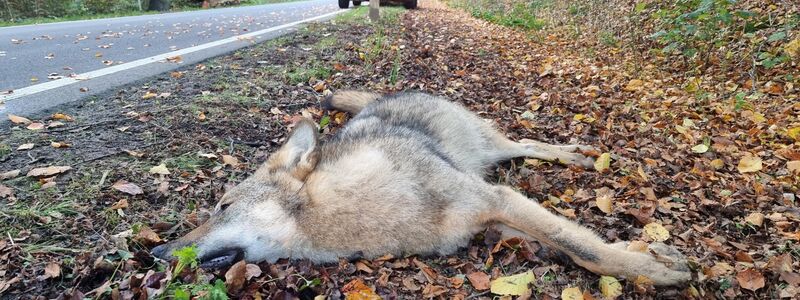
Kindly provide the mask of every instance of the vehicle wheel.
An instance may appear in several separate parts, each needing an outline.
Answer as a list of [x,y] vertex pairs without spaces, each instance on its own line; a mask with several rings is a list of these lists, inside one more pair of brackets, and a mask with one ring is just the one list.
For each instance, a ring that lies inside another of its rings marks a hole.
[[345,9],[347,9],[349,6],[350,0],[338,0],[338,4],[340,8]]
[[352,2],[354,7],[355,5],[356,7],[361,5],[362,1],[354,1]]
[[417,0],[405,0],[403,4],[403,6],[407,9],[413,9],[417,8]]

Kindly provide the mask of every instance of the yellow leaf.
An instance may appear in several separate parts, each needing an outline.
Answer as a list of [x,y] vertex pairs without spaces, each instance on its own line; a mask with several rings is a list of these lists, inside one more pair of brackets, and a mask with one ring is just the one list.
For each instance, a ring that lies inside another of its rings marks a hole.
[[62,113],[56,113],[52,115],[52,119],[56,120],[73,121],[75,120],[70,116]]
[[651,223],[646,225],[645,225],[643,230],[644,234],[652,240],[656,242],[661,242],[665,241],[670,238],[670,234],[660,223]]
[[521,295],[529,290],[529,285],[534,279],[534,275],[531,270],[527,272],[510,276],[500,277],[490,282],[490,289],[493,294],[502,295]]
[[611,214],[613,210],[613,198],[614,192],[604,186],[603,188],[595,190],[596,194],[596,199],[595,201],[597,206],[600,210],[606,214]]
[[142,97],[142,99],[148,99],[153,98],[157,96],[157,94],[149,91],[145,93]]
[[794,59],[800,59],[800,39],[794,39],[794,40],[786,44],[783,49],[786,54]]
[[644,83],[642,80],[638,79],[633,79],[628,82],[624,89],[626,91],[632,92],[640,90],[643,88]]
[[583,300],[583,293],[579,287],[571,287],[563,290],[562,289],[561,298],[563,300]]
[[690,149],[695,153],[704,153],[708,151],[709,149],[709,147],[707,145],[703,144],[699,144],[695,146]]
[[740,173],[751,173],[760,171],[762,168],[762,160],[758,157],[751,154],[747,153],[740,161],[737,167]]
[[604,171],[610,167],[611,157],[610,153],[602,153],[595,162],[594,164],[594,168],[599,172],[603,172]]
[[787,130],[787,134],[788,136],[796,141],[800,141],[800,127],[794,127]]
[[715,159],[710,162],[712,163],[710,163],[713,168],[717,170],[722,169],[724,166],[724,162],[720,159]]
[[162,164],[153,167],[148,171],[152,174],[170,175],[170,172],[166,166],[166,165],[162,163]]
[[611,299],[615,298],[622,294],[622,286],[616,278],[609,276],[601,276],[599,283],[599,287],[602,294],[604,296]]

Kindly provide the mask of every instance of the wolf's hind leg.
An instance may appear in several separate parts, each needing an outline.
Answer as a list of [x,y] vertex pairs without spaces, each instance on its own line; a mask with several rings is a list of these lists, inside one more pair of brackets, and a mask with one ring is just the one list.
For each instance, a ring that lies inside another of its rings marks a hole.
[[517,157],[529,157],[568,164],[577,165],[586,168],[590,168],[594,165],[594,160],[577,152],[582,151],[592,150],[593,148],[589,146],[579,145],[554,145],[531,140],[524,139],[519,142],[515,142],[510,140],[498,133],[491,139],[497,150],[496,161],[501,161],[511,159]]
[[498,222],[531,236],[548,245],[564,252],[578,264],[596,273],[634,279],[640,275],[648,277],[658,285],[671,285],[681,283],[692,278],[684,259],[668,246],[657,244],[651,245],[651,250],[659,254],[658,256],[647,253],[628,251],[619,244],[607,244],[591,231],[577,224],[551,213],[544,208],[508,187],[497,186],[498,198],[494,201],[497,206],[496,217]]

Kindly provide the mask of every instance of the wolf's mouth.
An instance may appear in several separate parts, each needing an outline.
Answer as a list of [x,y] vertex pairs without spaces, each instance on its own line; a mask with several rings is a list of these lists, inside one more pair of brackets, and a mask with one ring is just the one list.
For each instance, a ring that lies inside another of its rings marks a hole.
[[221,268],[226,267],[231,265],[235,262],[243,257],[243,251],[240,249],[224,249],[204,255],[200,258],[200,267],[204,268],[213,269]]

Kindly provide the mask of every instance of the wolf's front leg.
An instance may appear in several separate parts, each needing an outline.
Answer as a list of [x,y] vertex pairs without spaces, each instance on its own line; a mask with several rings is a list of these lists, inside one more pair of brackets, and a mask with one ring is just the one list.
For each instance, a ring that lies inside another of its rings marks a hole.
[[628,251],[623,246],[607,244],[590,230],[559,216],[553,214],[529,199],[508,187],[497,186],[498,196],[495,202],[497,206],[496,219],[507,226],[531,236],[544,243],[563,251],[568,255],[578,264],[598,274],[617,276],[633,280],[640,275],[648,277],[657,285],[672,285],[681,283],[691,279],[691,274],[682,255],[665,245],[654,244],[653,249],[658,255],[647,253]]

